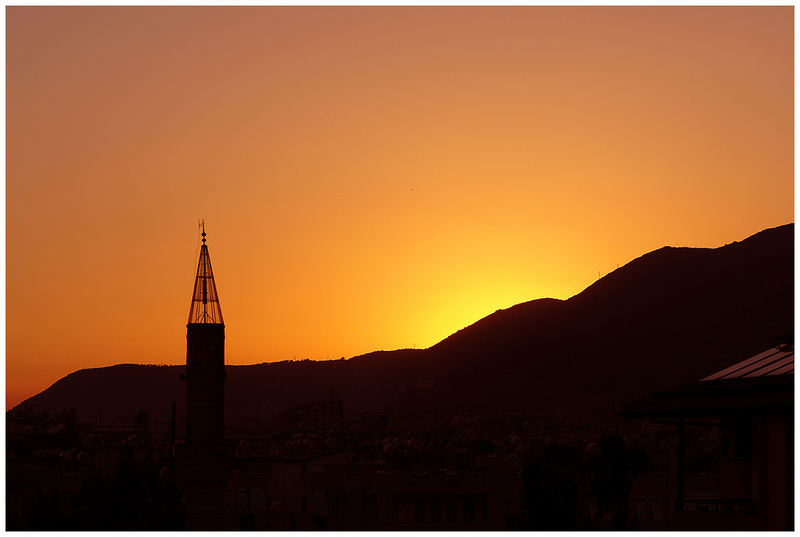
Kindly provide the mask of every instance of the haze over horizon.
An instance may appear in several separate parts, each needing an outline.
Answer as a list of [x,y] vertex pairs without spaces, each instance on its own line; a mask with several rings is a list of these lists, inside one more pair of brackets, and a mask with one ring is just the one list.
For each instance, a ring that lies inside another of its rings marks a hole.
[[185,363],[185,330],[199,243],[196,219],[206,218],[209,248],[226,325],[226,359],[228,364],[349,357],[380,349],[427,347],[496,310],[539,297],[569,298],[618,266],[661,246],[717,247],[793,221],[793,10],[789,7],[282,8],[7,7],[7,305],[6,400],[8,409],[74,370],[124,363]]

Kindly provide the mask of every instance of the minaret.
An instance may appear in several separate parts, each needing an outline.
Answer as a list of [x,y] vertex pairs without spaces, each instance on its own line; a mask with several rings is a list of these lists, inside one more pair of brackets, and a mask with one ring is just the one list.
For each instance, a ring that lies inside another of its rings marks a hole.
[[224,381],[225,375],[224,352],[224,325],[206,241],[206,235],[203,222],[202,235],[202,243],[187,327],[187,352],[186,371],[187,423],[186,438],[187,444],[218,444],[223,442],[224,434]]

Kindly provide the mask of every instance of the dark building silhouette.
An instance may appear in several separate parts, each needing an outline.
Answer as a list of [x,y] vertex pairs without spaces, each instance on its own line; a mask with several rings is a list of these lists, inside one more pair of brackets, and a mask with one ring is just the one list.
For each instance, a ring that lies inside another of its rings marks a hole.
[[224,324],[205,237],[206,233],[203,228],[202,243],[187,327],[186,395],[187,411],[186,439],[188,444],[213,444],[222,442],[224,435],[224,384],[225,374],[224,351]]
[[203,227],[202,243],[187,327],[186,398],[186,443],[176,445],[176,457],[180,479],[184,492],[185,517],[187,529],[221,529],[224,525],[224,490],[232,461],[232,451],[224,438],[224,386],[225,374],[224,351],[224,325]]
[[[660,525],[649,529],[694,530],[792,530],[794,523],[793,453],[794,359],[793,343],[774,347],[708,376],[697,382],[671,390],[653,393],[650,397],[623,408],[623,415],[632,418],[646,418],[653,422],[673,425],[676,439],[676,473],[668,494],[669,501]],[[688,456],[696,449],[697,439],[704,431],[712,432],[718,444],[713,472],[692,470]]]
[[[76,372],[7,414],[7,528],[79,530],[164,529],[424,530],[649,529],[791,529],[794,524],[794,350],[789,335],[775,342],[776,346],[738,363],[729,357],[751,356],[792,321],[792,225],[717,250],[663,249],[643,257],[568,301],[537,300],[497,312],[429,349],[371,353],[351,360],[282,362],[230,368],[225,376],[224,325],[204,234],[187,322],[187,366],[118,366]],[[548,387],[559,396],[525,397]],[[614,415],[609,409],[624,400],[630,403]],[[643,399],[637,394],[662,389]],[[499,401],[514,402],[513,411]]]

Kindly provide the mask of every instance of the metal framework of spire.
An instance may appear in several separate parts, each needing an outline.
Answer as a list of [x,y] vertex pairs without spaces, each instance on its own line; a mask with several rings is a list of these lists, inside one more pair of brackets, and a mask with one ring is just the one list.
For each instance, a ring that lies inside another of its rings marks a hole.
[[210,258],[206,244],[206,235],[203,222],[202,227],[202,243],[194,289],[189,315],[188,324],[224,324],[212,270]]

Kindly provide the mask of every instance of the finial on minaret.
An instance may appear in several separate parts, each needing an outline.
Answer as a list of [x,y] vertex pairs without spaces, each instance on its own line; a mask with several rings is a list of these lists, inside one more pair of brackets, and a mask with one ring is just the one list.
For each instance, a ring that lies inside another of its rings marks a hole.
[[202,231],[201,236],[202,234],[202,241],[205,245],[206,240],[205,238],[206,236],[204,224],[204,220],[201,220],[201,225]]

